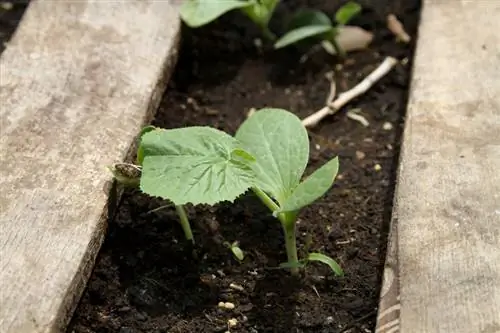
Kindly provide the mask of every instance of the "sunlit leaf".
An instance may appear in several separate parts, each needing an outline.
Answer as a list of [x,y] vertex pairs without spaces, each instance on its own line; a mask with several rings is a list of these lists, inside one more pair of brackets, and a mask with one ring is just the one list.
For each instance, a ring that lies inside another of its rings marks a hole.
[[361,12],[362,8],[360,5],[355,2],[350,1],[337,10],[335,17],[337,24],[344,25],[348,23],[351,19],[359,13]]
[[189,27],[196,28],[209,23],[226,13],[232,10],[252,6],[252,1],[230,0],[184,0],[180,8],[180,17]]
[[152,196],[156,196],[172,201],[175,205],[192,204],[213,204],[223,201],[232,201],[255,184],[253,172],[251,168],[251,158],[233,158],[234,151],[240,151],[239,155],[252,156],[248,153],[242,154],[237,140],[226,133],[209,127],[195,126],[170,130],[156,129],[143,135],[141,144],[144,154],[140,187],[142,191]]

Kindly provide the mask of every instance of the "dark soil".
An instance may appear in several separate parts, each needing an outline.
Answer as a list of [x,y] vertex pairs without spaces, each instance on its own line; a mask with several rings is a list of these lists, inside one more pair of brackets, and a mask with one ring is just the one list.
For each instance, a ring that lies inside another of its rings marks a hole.
[[[385,27],[385,16],[394,12],[404,23],[410,35],[415,37],[420,5],[418,0],[365,1],[363,13],[352,23],[376,32],[376,38],[369,50],[351,54],[343,64],[321,52],[313,53],[303,64],[298,61],[300,54],[292,50],[276,52],[256,49],[253,40],[259,35],[246,19],[236,13],[228,15],[216,23],[198,30],[183,32],[183,43],[178,65],[155,120],[154,125],[170,128],[193,125],[210,125],[234,133],[250,109],[270,106],[288,109],[303,118],[323,106],[330,87],[324,73],[335,70],[337,91],[347,90],[368,74],[388,55],[408,60],[407,65],[400,65],[363,96],[350,103],[347,108],[310,130],[311,148],[310,172],[336,155],[340,157],[340,173],[334,186],[323,198],[301,212],[298,237],[302,255],[308,239],[312,240],[309,250],[320,251],[338,260],[346,274],[341,278],[336,277],[323,265],[310,265],[300,278],[292,278],[287,271],[273,269],[286,259],[282,232],[279,224],[251,194],[244,196],[233,205],[221,204],[214,207],[188,207],[197,243],[194,249],[187,246],[173,208],[147,214],[163,203],[134,191],[125,191],[116,217],[109,227],[107,236],[90,281],[68,331],[77,333],[200,332],[236,332],[240,333],[285,332],[372,332],[374,328],[392,199],[400,135],[405,111],[413,47],[397,43]],[[275,32],[285,13],[305,5],[333,14],[340,2],[330,0],[290,1],[280,7],[273,26]],[[237,262],[223,241],[238,241],[247,255],[243,263]],[[369,122],[368,128],[345,116],[347,109],[357,109]],[[218,308],[219,301],[235,303],[233,311]],[[229,318],[237,318],[238,324],[229,330]],[[231,282],[241,286],[241,290],[229,288]]]

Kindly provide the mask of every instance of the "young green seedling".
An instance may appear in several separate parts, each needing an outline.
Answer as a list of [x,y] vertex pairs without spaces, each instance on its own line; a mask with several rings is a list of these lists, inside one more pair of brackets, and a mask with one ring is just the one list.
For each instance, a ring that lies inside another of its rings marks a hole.
[[281,48],[304,41],[320,42],[324,49],[331,54],[337,54],[344,58],[345,52],[339,45],[336,39],[339,27],[346,25],[351,19],[361,11],[361,6],[354,2],[348,2],[337,11],[335,15],[335,26],[327,15],[320,11],[308,9],[297,12],[291,19],[288,25],[288,32],[276,41],[274,47],[277,49]]
[[242,149],[237,140],[226,133],[210,127],[195,126],[168,130],[157,128],[151,128],[142,135],[138,151],[138,161],[142,167],[142,174],[140,178],[140,189],[147,194],[168,200],[174,203],[187,237],[192,238],[191,229],[182,205],[189,203],[194,205],[201,204],[207,204],[211,205],[223,201],[232,201],[245,192],[254,184],[254,176],[250,164],[254,161],[253,157]]
[[262,32],[265,37],[271,40],[276,38],[274,34],[268,29],[268,24],[274,12],[275,8],[280,0],[185,0],[180,8],[180,15],[182,20],[191,28],[197,28],[207,24],[215,20],[227,12],[238,9],[251,19]]
[[224,242],[223,245],[230,249],[234,257],[239,261],[243,261],[245,257],[245,255],[241,248],[239,246],[239,242],[237,241],[232,242],[234,243]]
[[[117,182],[127,187],[135,188],[139,187],[142,170],[142,166],[126,163],[117,163],[112,167],[107,168],[110,170]],[[178,215],[180,224],[183,230],[186,240],[190,241],[194,244],[194,239],[188,218],[184,208],[182,205],[178,206],[176,205],[175,207],[177,215]],[[162,206],[152,211],[157,211],[168,206]]]
[[[254,171],[256,179],[256,185],[252,187],[253,191],[281,222],[285,237],[285,243],[289,266],[293,274],[297,274],[301,263],[298,259],[296,241],[296,221],[300,209],[312,203],[326,193],[332,185],[338,171],[338,158],[333,159],[321,167],[301,182],[302,177],[309,160],[309,142],[308,133],[298,117],[285,110],[268,108],[256,112],[243,123],[238,130],[235,137],[242,143],[246,150],[257,159],[251,166]],[[318,253],[307,256],[306,261],[319,261],[328,264],[336,274],[343,275],[342,271],[334,260]]]

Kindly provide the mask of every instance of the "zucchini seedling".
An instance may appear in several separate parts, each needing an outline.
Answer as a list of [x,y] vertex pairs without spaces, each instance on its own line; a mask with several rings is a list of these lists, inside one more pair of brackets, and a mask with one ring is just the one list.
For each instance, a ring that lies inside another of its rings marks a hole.
[[138,162],[142,167],[139,187],[146,194],[171,201],[175,206],[187,238],[192,239],[191,229],[183,206],[188,203],[195,205],[202,204],[212,205],[222,201],[232,201],[245,192],[253,185],[253,172],[249,164],[254,161],[253,157],[242,149],[236,139],[224,132],[213,128],[200,126],[172,129],[150,128],[142,135],[138,149]]
[[280,0],[185,0],[180,8],[180,16],[185,24],[192,28],[197,28],[207,24],[215,20],[227,12],[238,9],[248,17],[260,30],[265,37],[270,40],[275,40],[276,36],[269,30],[268,25],[270,20],[279,1]]
[[285,110],[268,108],[256,112],[245,121],[237,131],[235,136],[241,143],[246,151],[255,156],[255,162],[251,166],[257,179],[252,190],[280,221],[284,232],[286,250],[288,261],[284,266],[291,269],[292,274],[297,274],[299,268],[304,266],[308,261],[318,261],[328,264],[335,274],[342,275],[342,269],[334,260],[320,253],[311,253],[304,259],[299,261],[297,252],[296,237],[296,227],[297,217],[301,209],[310,204],[325,194],[332,185],[337,174],[339,166],[337,157],[328,162],[302,181],[301,180],[309,160],[309,140],[307,131],[297,116]]
[[320,42],[324,49],[329,53],[338,55],[344,58],[345,52],[337,42],[336,38],[338,34],[339,28],[345,25],[356,15],[361,11],[361,6],[354,2],[349,2],[338,9],[335,15],[335,26],[327,15],[320,11],[310,9],[306,9],[296,12],[289,21],[287,28],[288,32],[277,40],[273,46],[277,49],[281,48],[304,41],[309,41]]

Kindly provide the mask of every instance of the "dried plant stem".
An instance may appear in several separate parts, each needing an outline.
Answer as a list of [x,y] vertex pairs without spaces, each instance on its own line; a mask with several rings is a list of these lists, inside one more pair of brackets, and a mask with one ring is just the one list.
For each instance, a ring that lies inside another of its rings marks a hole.
[[390,31],[397,37],[397,39],[405,43],[409,43],[411,41],[411,37],[409,35],[406,31],[403,25],[394,14],[389,14],[387,18],[387,26]]
[[328,115],[332,115],[353,99],[363,94],[367,91],[379,80],[392,70],[392,68],[399,62],[394,57],[387,57],[376,69],[361,82],[353,88],[343,93],[339,94],[338,98],[334,101],[313,114],[302,120],[302,124],[307,127],[314,127],[320,121]]

